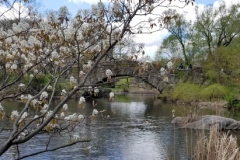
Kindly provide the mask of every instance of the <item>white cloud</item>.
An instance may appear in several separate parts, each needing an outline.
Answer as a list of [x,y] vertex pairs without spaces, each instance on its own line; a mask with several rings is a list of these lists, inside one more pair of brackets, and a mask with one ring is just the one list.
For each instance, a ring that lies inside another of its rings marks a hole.
[[160,31],[152,34],[140,34],[136,35],[135,41],[137,42],[135,43],[144,43],[145,45],[144,49],[146,54],[147,55],[148,55],[152,58],[154,58],[154,56],[157,50],[159,45],[163,39],[167,36],[168,32],[167,30],[162,30],[164,31]]
[[0,19],[13,19],[18,18],[19,14],[20,11],[21,13],[20,17],[27,17],[28,15],[28,8],[27,8],[20,3],[16,3],[18,2],[14,3],[14,4],[11,10],[8,10],[10,9],[2,6],[0,6],[0,17],[1,15]]
[[[83,2],[91,4],[95,4],[99,2],[101,0],[68,0],[69,2],[78,4]],[[102,2],[108,2],[108,0],[102,0]]]

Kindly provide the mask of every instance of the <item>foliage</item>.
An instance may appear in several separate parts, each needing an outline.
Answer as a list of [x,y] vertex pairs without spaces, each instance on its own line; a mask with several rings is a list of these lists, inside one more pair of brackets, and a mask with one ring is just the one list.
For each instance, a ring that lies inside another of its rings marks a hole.
[[[197,84],[185,83],[180,83],[176,85],[173,90],[166,91],[167,93],[170,92],[169,94],[172,92],[173,97],[172,98],[176,100],[180,99],[186,102],[189,102],[201,100],[206,100],[206,101],[218,99],[223,99],[229,96],[230,90],[226,87],[222,85],[218,84],[212,84],[208,86],[202,86]],[[231,95],[237,95],[233,93],[232,93]]]
[[[47,74],[39,74],[37,75],[36,76],[36,77],[32,79],[31,85],[33,89],[37,90],[35,91],[40,91],[50,80],[51,79],[51,75]],[[30,80],[30,76],[27,76],[27,79]]]
[[117,91],[121,91],[128,92],[129,90],[129,84],[131,83],[131,79],[129,78],[121,78],[123,79],[119,79],[115,84],[115,88]]
[[62,93],[60,92],[64,89],[68,92],[74,89],[74,88],[77,84],[78,83],[73,83],[69,81],[69,78],[60,78],[58,84],[56,86],[56,91]]
[[199,93],[201,89],[200,85],[197,85],[189,83],[180,83],[176,85],[173,92],[173,97],[175,100],[180,99],[186,102],[189,102],[199,100],[200,97]]
[[210,58],[206,60],[203,66],[204,74],[205,77],[213,83],[220,83],[224,85],[228,85],[230,82],[233,83],[238,83],[238,79],[240,78],[239,73],[239,69],[240,65],[238,61],[238,60],[240,57],[240,55],[237,50],[239,49],[239,46],[231,45],[230,46],[226,48],[224,47],[220,47],[213,52],[212,57],[214,58]]
[[201,90],[200,94],[203,99],[207,100],[222,99],[227,95],[228,91],[226,87],[222,85],[218,84],[213,84],[211,85],[210,85],[206,87]]
[[228,91],[224,99],[228,102],[228,108],[232,114],[235,114],[235,111],[239,111],[240,109],[239,91],[239,87],[238,86],[233,84],[234,85],[229,85],[228,87]]
[[[196,7],[195,13],[196,17],[197,17],[195,21],[187,20],[187,16],[178,13],[174,10],[170,9],[164,12],[170,14],[166,20],[167,21],[166,26],[170,34],[170,35],[163,39],[163,42],[159,46],[158,50],[155,56],[159,61],[162,58],[168,58],[169,61],[173,58],[180,57],[183,59],[185,64],[192,63],[201,63],[208,59],[210,64],[210,62],[215,61],[216,63],[216,58],[221,57],[220,52],[214,50],[221,48],[230,48],[234,49],[235,48],[230,46],[236,41],[234,40],[239,38],[240,29],[239,28],[239,21],[238,21],[240,14],[239,10],[240,4],[236,3],[229,6],[226,5],[224,1],[220,1],[219,5],[218,7],[211,5],[202,7]],[[207,74],[212,78],[219,80],[219,78],[212,74],[213,72]],[[231,66],[231,63],[226,64]],[[215,71],[219,73],[219,70]],[[221,62],[218,63],[221,64]]]
[[180,58],[180,54],[184,59],[185,64],[188,65],[190,64],[190,56],[188,56],[188,54],[186,50],[188,43],[186,42],[191,41],[189,35],[190,35],[189,32],[191,32],[191,21],[187,21],[185,16],[183,14],[179,14],[175,11],[177,10],[168,9],[170,10],[165,11],[164,14],[169,15],[170,15],[170,19],[168,21],[167,19],[166,26],[167,30],[172,34],[164,40],[163,43],[166,47],[166,45],[170,45],[174,48],[175,52],[176,53],[178,54],[176,58]]

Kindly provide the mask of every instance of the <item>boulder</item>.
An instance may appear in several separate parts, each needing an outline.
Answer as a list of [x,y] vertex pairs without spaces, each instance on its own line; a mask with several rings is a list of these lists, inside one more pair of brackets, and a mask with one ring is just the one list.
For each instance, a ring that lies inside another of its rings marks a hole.
[[215,126],[220,130],[239,130],[240,128],[240,121],[237,121],[233,119],[219,116],[215,115],[208,115],[200,116],[192,115],[194,116],[182,117],[175,117],[172,121],[171,123],[174,124],[178,125],[181,128],[195,129],[199,129],[210,130],[211,127]]

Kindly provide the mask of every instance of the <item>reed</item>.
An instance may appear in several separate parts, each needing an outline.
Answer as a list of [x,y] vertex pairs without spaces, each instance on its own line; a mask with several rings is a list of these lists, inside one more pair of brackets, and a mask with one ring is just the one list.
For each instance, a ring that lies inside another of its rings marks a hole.
[[212,127],[208,135],[205,134],[207,133],[201,133],[198,138],[196,144],[194,148],[194,153],[191,159],[196,160],[238,160],[240,159],[240,155],[239,148],[237,144],[237,139],[227,132],[223,133],[220,132],[217,127]]

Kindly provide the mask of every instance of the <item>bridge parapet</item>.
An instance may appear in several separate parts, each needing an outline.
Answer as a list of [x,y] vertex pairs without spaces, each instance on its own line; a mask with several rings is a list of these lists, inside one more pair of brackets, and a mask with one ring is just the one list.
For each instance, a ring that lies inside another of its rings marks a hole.
[[[170,84],[175,84],[178,82],[179,78],[176,74],[168,74],[164,76],[160,75],[160,71],[158,71],[149,63],[150,64],[145,64],[134,61],[126,60],[124,61],[114,61],[100,62],[97,66],[93,72],[88,78],[85,84],[87,85],[91,85],[99,83],[103,83],[107,81],[106,70],[109,69],[112,71],[113,75],[111,76],[113,82],[115,77],[122,77],[124,76],[135,77],[139,78],[153,86],[154,88],[158,89],[160,93]],[[180,70],[176,72],[181,72],[185,74],[189,74],[193,70],[180,71]],[[167,75],[167,80],[163,80],[165,79]],[[201,73],[195,73],[198,75]],[[82,79],[84,78],[80,78],[80,82]]]

